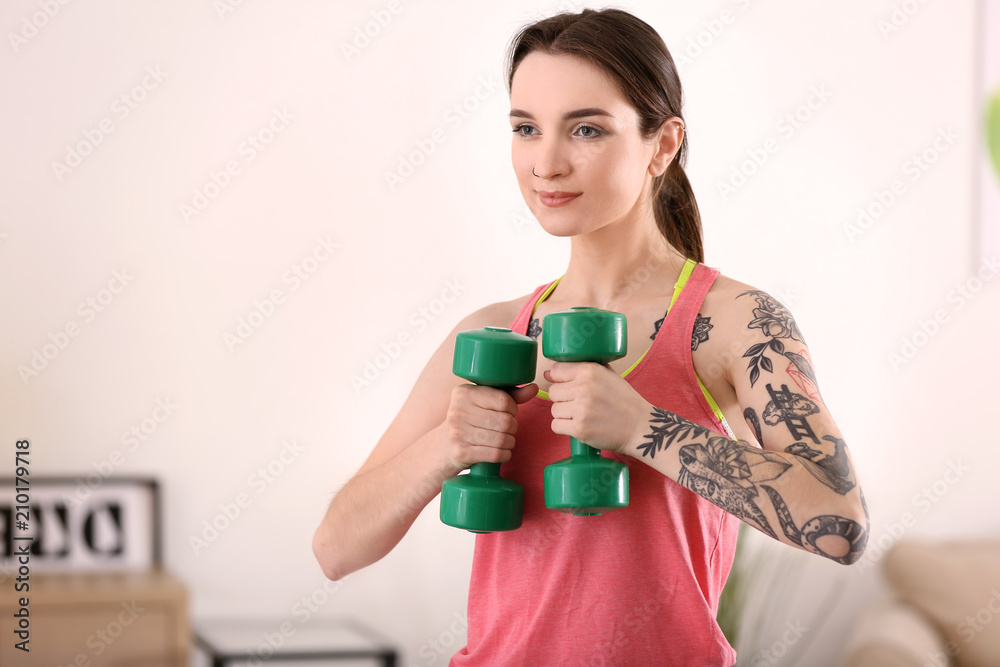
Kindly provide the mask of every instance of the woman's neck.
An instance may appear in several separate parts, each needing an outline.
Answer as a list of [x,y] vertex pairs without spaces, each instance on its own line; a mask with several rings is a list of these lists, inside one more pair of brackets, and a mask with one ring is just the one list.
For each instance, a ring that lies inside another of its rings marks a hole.
[[668,243],[659,231],[653,219],[649,217],[636,221],[611,224],[589,233],[573,237],[569,265],[553,294],[559,291],[558,301],[613,310],[646,298],[660,299],[671,292],[686,259],[683,254]]

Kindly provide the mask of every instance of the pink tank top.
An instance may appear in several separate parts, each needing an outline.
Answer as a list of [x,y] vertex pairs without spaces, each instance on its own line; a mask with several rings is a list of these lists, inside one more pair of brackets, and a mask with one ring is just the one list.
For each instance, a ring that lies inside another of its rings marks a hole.
[[[450,667],[515,665],[520,666],[732,666],[737,657],[716,622],[717,602],[734,560],[739,520],[633,457],[603,452],[629,466],[630,506],[598,516],[578,517],[544,507],[543,468],[569,455],[569,438],[551,432],[550,400],[538,396],[519,406],[517,440],[511,461],[502,465],[501,474],[525,485],[524,519],[520,530],[476,535],[468,605],[468,642],[450,660]],[[691,346],[693,327],[702,301],[719,272],[698,263],[669,311],[648,351],[624,377],[649,402],[723,434],[727,431],[703,394],[692,363]],[[551,283],[536,288],[510,327],[524,335],[536,305]]]

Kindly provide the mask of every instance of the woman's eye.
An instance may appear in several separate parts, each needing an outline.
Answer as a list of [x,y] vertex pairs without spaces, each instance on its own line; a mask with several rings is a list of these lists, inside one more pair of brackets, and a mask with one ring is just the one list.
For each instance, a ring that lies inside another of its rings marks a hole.
[[[576,131],[584,138],[595,138],[602,135],[602,131],[594,127],[587,125],[580,125]],[[531,132],[536,128],[523,124],[515,127],[512,131],[519,136],[525,137],[532,136]],[[523,130],[528,130],[529,132],[523,132]]]

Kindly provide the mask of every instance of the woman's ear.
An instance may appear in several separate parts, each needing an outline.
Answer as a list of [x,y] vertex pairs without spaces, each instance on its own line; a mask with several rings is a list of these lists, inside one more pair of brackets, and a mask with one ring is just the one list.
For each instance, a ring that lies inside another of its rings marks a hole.
[[649,172],[654,178],[658,177],[666,171],[672,160],[679,150],[684,137],[684,121],[678,117],[673,117],[664,121],[659,130],[659,134],[653,138],[656,146],[656,150],[650,163]]

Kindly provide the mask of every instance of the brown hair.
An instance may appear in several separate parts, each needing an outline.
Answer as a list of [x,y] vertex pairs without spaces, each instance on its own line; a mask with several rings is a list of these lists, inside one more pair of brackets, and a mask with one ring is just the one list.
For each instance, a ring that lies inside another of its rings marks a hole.
[[[603,70],[616,81],[623,95],[639,115],[639,132],[644,139],[649,140],[668,118],[681,116],[682,88],[673,60],[663,40],[650,25],[629,13],[618,9],[583,9],[579,14],[561,13],[526,26],[511,40],[506,57],[506,84],[509,95],[514,74],[521,61],[531,52],[540,51],[553,55],[572,55],[586,60]],[[666,172],[655,179],[653,186],[654,214],[659,230],[671,245],[698,262],[704,262],[701,220],[695,197],[683,168],[687,150],[687,134],[686,130],[679,149]]]

